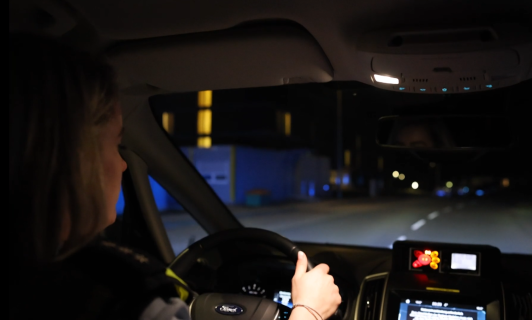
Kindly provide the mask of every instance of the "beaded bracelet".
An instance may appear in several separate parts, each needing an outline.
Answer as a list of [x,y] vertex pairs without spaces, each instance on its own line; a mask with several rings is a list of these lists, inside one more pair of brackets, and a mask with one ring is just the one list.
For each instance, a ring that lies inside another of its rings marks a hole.
[[323,317],[314,309],[308,306],[301,304],[295,304],[294,303],[293,308],[299,307],[303,307],[309,311],[314,317],[317,320],[318,320],[318,317],[315,316],[318,315],[321,320],[323,320]]

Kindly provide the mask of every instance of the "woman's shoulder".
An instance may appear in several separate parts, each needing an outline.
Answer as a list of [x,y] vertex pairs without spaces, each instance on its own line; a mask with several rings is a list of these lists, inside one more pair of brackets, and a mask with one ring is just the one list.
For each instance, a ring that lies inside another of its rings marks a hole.
[[[46,268],[24,272],[29,275],[20,284],[26,287],[25,299],[18,304],[19,315],[24,315],[14,319],[30,318],[31,311],[39,309],[39,315],[50,315],[57,319],[134,319],[144,315],[150,316],[141,319],[174,319],[163,315],[180,313],[180,319],[188,319],[183,316],[189,314],[186,304],[179,299],[175,286],[175,280],[166,275],[166,266],[156,259],[143,252],[111,242],[98,240],[64,260]],[[183,315],[183,308],[188,311]]]

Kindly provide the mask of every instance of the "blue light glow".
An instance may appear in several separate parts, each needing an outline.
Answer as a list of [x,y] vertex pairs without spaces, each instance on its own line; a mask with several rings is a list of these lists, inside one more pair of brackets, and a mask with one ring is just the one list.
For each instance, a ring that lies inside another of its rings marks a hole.
[[343,181],[342,179],[344,185],[348,185],[350,181],[349,175],[347,173],[345,176],[344,174]]
[[484,191],[480,189],[479,189],[476,191],[476,195],[479,196],[479,197],[484,195]]
[[323,186],[323,190],[325,191],[329,191],[330,190],[330,186],[327,184]]
[[464,188],[462,189],[464,193],[468,193],[469,191],[469,187],[465,186],[466,187],[462,187]]
[[308,194],[310,197],[314,197],[315,195],[315,184],[314,182],[310,182],[309,185],[309,189]]
[[117,201],[116,208],[117,214],[119,215],[123,214],[123,212],[125,205],[125,200],[123,195],[122,188],[119,195],[118,203]]
[[442,190],[438,190],[436,194],[438,195],[436,196],[443,197],[446,195],[445,191]]
[[401,91],[403,91],[407,88],[403,87],[399,87],[400,92]]
[[420,91],[424,92],[427,90],[424,88],[420,88]]
[[462,196],[464,193],[462,189],[458,189],[457,192],[458,195]]
[[335,180],[335,182],[338,186],[340,184],[341,180],[338,176]]
[[470,90],[470,87],[464,87],[463,89],[467,91],[468,90]]
[[448,91],[448,89],[446,88],[442,88],[443,93],[444,92]]
[[486,86],[485,84],[486,88],[491,88],[494,86],[491,84],[487,84]]

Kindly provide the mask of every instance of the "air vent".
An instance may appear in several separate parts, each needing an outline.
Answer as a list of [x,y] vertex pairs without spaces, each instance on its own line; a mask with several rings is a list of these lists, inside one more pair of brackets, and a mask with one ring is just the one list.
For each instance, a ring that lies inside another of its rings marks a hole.
[[359,305],[357,309],[358,310],[358,314],[357,320],[377,320],[380,318],[381,310],[381,306],[386,278],[384,276],[378,278],[366,279],[363,285],[362,291],[360,292],[360,296],[358,301]]
[[460,77],[459,79],[461,82],[474,81],[476,80],[476,77]]
[[508,310],[508,314],[511,315],[510,319],[523,320],[528,320],[532,319],[532,295],[529,291],[528,293],[512,293],[508,294],[506,298],[506,302]]
[[418,83],[424,83],[428,82],[428,79],[412,79],[413,82]]

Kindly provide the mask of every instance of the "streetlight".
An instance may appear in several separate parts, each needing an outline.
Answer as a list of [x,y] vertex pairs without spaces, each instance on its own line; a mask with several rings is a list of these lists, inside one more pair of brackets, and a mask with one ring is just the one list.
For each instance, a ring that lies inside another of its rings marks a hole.
[[400,174],[399,173],[398,171],[394,171],[392,174],[393,178],[398,178]]
[[415,190],[419,188],[419,186],[418,182],[414,181],[411,186],[411,187]]

